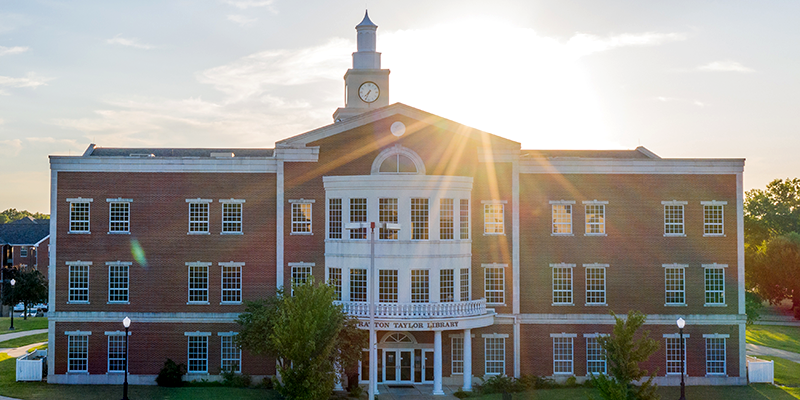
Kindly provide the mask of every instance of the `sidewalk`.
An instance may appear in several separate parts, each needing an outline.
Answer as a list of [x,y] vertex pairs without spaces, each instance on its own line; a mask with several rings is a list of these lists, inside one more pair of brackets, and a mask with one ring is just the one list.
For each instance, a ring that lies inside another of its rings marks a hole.
[[2,342],[13,339],[21,337],[27,336],[44,333],[48,333],[48,329],[36,329],[38,330],[18,331],[20,332],[12,331],[7,331],[12,333],[6,333],[0,334],[0,342]]
[[458,390],[459,386],[443,386],[444,396],[432,396],[433,384],[400,384],[396,385],[378,384],[379,395],[378,396],[379,400],[443,400],[458,399],[451,394]]
[[798,363],[800,363],[800,353],[797,353],[773,348],[759,345],[751,344],[747,343],[746,346],[746,353],[749,355],[755,355],[772,356],[782,358]]

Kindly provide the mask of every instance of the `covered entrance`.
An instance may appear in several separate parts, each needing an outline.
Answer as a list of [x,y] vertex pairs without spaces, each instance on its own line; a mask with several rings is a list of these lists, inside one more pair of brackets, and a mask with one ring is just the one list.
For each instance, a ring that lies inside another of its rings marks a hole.
[[[432,344],[418,343],[414,335],[409,332],[390,332],[383,335],[378,346],[378,380],[383,383],[392,384],[433,383],[434,377],[434,352]],[[365,349],[362,363],[360,380],[365,382],[368,378],[368,356],[369,352]]]

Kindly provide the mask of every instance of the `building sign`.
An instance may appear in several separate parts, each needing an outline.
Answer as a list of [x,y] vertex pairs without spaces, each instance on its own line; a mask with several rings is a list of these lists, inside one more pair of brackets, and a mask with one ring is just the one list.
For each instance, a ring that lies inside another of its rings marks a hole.
[[[375,321],[375,329],[406,330],[429,330],[452,329],[459,329],[459,321],[415,321],[393,322],[385,322]],[[359,323],[359,328],[365,329],[369,329],[369,321],[360,320]]]

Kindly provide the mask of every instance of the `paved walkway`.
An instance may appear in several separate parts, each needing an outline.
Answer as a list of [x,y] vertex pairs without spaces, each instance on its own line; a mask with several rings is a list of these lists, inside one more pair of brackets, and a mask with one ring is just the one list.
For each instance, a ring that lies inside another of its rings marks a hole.
[[12,333],[6,333],[0,334],[0,342],[2,342],[13,339],[21,337],[27,336],[44,333],[48,333],[48,329],[36,329],[38,330],[18,331],[7,331]]
[[417,384],[413,386],[409,384],[401,385],[393,385],[379,384],[378,389],[379,394],[378,396],[379,400],[445,400],[458,399],[451,394],[458,390],[460,386],[443,386],[444,396],[432,396],[433,384]]
[[792,352],[748,343],[746,346],[746,353],[749,355],[753,355],[758,356],[758,355],[779,357],[782,358],[799,363],[800,363],[800,353]]

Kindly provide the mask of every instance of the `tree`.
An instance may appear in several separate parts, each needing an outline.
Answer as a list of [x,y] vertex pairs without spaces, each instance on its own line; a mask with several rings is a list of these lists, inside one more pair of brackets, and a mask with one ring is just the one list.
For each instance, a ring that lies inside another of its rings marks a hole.
[[592,376],[592,380],[604,400],[644,400],[649,399],[656,400],[661,398],[656,392],[657,386],[651,382],[655,376],[655,372],[644,382],[638,387],[633,385],[649,373],[645,370],[640,369],[639,363],[647,361],[653,353],[659,349],[659,343],[653,339],[649,338],[649,331],[645,331],[637,340],[635,337],[637,332],[646,321],[646,316],[638,311],[630,310],[626,319],[618,317],[612,310],[611,314],[616,320],[612,335],[598,337],[597,341],[606,354],[610,378],[602,374]]
[[774,304],[785,299],[792,299],[795,318],[800,320],[800,234],[792,232],[785,235],[776,237],[757,249],[755,256],[751,257],[751,262],[748,266],[748,276],[752,278],[754,287],[761,297]]
[[[2,303],[13,306],[20,302],[24,304],[23,318],[27,320],[27,311],[30,305],[47,301],[48,295],[48,283],[44,276],[37,270],[17,270],[10,276],[4,276],[2,296],[3,295]],[[15,284],[12,291],[11,289],[10,280],[15,278]]]
[[49,219],[49,215],[45,214],[37,213],[30,213],[28,210],[18,211],[15,209],[8,209],[0,213],[0,223],[9,223],[29,216],[35,219]]
[[[353,322],[347,322],[348,317],[343,313],[341,305],[334,304],[334,287],[327,285],[317,285],[310,279],[305,283],[292,286],[292,296],[287,296],[283,289],[279,289],[275,297],[248,303],[245,313],[241,314],[237,321],[242,327],[235,340],[239,346],[256,354],[263,354],[277,358],[281,382],[276,382],[276,389],[288,399],[328,399],[333,389],[336,377],[335,362],[349,363],[352,357],[358,357],[366,343],[352,343],[348,335],[352,335],[351,328],[356,327]],[[350,354],[357,349],[357,355]]]

